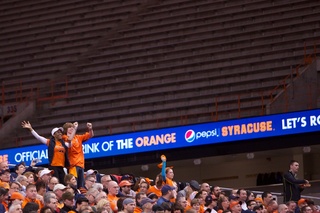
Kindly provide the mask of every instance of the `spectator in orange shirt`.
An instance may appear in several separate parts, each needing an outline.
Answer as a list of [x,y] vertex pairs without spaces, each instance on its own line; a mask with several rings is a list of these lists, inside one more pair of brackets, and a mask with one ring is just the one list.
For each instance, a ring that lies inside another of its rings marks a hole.
[[[63,183],[64,179],[65,173],[63,169],[64,167],[68,168],[70,165],[68,155],[68,148],[65,143],[62,139],[62,134],[63,128],[59,127],[60,128],[57,127],[53,128],[51,132],[52,137],[49,139],[47,139],[37,134],[33,128],[32,127],[29,121],[23,121],[21,124],[23,128],[29,129],[33,136],[39,141],[44,144],[48,146],[48,152],[49,168],[54,171],[54,176],[58,178],[60,183]],[[72,136],[72,134],[68,140],[70,141],[73,137]]]
[[22,203],[22,208],[24,208],[26,204],[30,202],[34,202],[34,203],[38,204],[40,209],[43,207],[43,203],[39,200],[35,198],[37,198],[37,193],[36,186],[33,184],[29,184],[26,188],[26,194],[25,198]]
[[110,206],[113,212],[118,212],[117,204],[117,200],[119,199],[117,196],[117,195],[119,192],[119,188],[118,183],[114,181],[110,181],[108,185],[108,191],[107,200],[110,202]]
[[84,134],[80,135],[79,134],[75,134],[77,130],[78,126],[78,122],[71,123],[67,122],[63,126],[64,133],[63,138],[64,141],[68,141],[69,138],[72,138],[70,146],[68,152],[70,163],[69,173],[74,175],[77,179],[77,187],[79,188],[84,186],[84,154],[82,146],[83,142],[84,142],[93,137],[94,135],[91,123],[87,123],[88,132]]

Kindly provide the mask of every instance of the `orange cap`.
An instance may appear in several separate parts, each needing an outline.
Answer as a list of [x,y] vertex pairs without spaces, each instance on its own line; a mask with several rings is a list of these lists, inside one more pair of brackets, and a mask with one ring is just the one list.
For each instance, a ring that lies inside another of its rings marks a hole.
[[17,199],[22,201],[23,200],[26,198],[20,193],[18,192],[13,192],[11,195],[10,199],[13,200]]

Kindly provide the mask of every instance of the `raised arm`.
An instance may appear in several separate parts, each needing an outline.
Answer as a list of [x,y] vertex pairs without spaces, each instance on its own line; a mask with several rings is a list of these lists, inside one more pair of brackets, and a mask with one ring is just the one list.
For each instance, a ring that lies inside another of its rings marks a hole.
[[164,182],[166,182],[166,156],[165,155],[161,155],[162,164],[162,168],[161,175]]
[[94,135],[93,128],[92,127],[92,123],[87,123],[87,126],[90,137],[91,139]]
[[46,145],[47,143],[47,139],[39,135],[38,134],[32,127],[29,121],[22,121],[21,125],[22,127],[23,128],[28,129],[35,138],[42,143]]

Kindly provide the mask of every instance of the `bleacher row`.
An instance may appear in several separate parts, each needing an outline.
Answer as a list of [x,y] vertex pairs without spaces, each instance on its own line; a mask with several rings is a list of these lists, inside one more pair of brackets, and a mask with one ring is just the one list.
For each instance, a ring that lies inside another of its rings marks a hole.
[[[50,129],[67,121],[78,121],[81,125],[88,121],[93,122],[96,135],[100,135],[164,127],[257,115],[264,114],[263,105],[267,103],[273,89],[291,72],[291,68],[302,63],[306,53],[310,54],[319,44],[320,33],[319,22],[320,3],[316,1],[293,0],[289,2],[284,0],[233,1],[185,0],[164,0],[144,1],[140,0],[106,1],[101,0],[91,1],[67,0],[40,4],[17,1],[12,4],[0,3],[0,59],[2,80],[6,90],[6,102],[15,101],[15,96],[12,92],[23,81],[23,92],[27,93],[32,88],[42,88],[41,97],[50,96],[52,91],[46,88],[51,80],[68,80],[67,88],[60,82],[54,94],[63,94],[67,90],[68,95],[66,99],[55,99],[53,105],[49,100],[41,104],[42,110],[38,110],[34,116],[34,127],[41,135],[48,135]],[[19,134],[24,144],[36,143],[26,131]],[[84,131],[83,124],[78,131]]]

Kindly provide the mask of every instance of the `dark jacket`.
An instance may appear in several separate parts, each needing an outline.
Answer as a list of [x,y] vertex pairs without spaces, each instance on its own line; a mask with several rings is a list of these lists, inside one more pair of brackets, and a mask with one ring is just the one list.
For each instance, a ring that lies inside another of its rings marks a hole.
[[[56,143],[55,138],[53,137],[51,137],[50,140],[48,147],[48,154],[49,164],[50,166],[54,155],[54,150]],[[65,163],[64,167],[69,168],[67,167],[71,167],[70,166],[68,155],[68,148],[65,144],[64,141],[60,140],[60,141],[62,145],[65,149]]]
[[296,202],[300,199],[301,195],[301,191],[304,189],[301,187],[300,188],[300,184],[304,184],[307,182],[304,180],[300,180],[296,179],[294,174],[292,172],[288,171],[289,172],[284,173],[283,178],[284,199],[284,202],[292,201],[296,201]]

